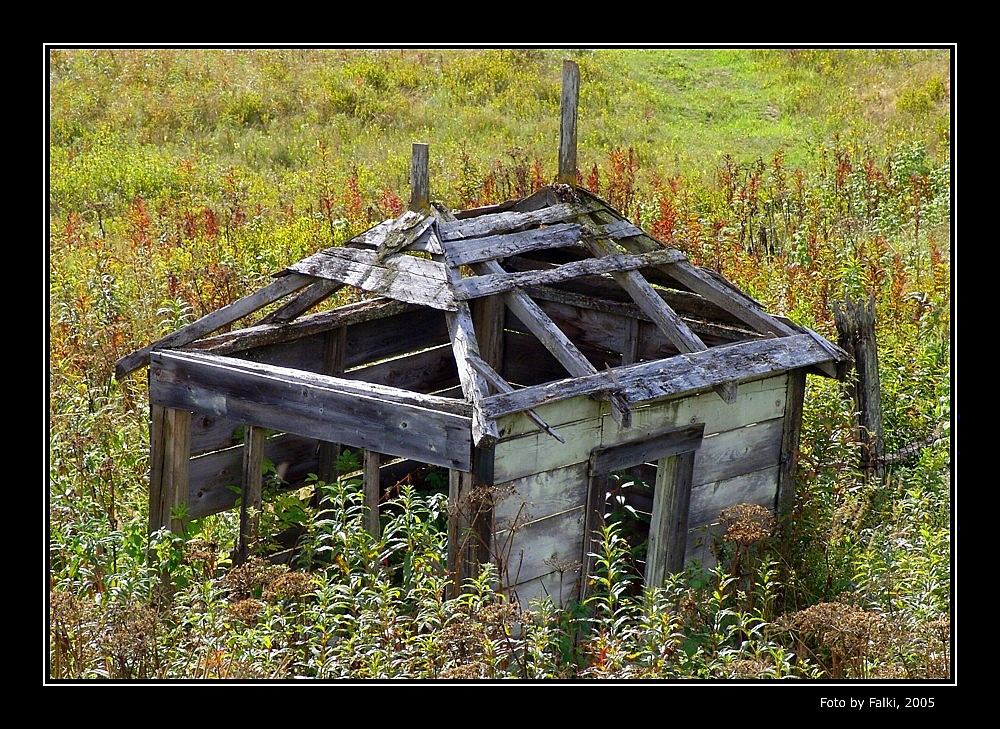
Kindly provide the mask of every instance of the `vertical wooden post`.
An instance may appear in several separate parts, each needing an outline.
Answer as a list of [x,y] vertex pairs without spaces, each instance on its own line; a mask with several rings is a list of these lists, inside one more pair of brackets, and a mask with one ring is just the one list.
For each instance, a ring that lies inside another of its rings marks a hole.
[[665,457],[658,462],[645,571],[645,584],[649,587],[661,587],[666,574],[683,571],[684,567],[688,528],[688,522],[695,451],[689,451],[673,456]]
[[640,331],[640,327],[639,320],[633,317],[626,317],[624,326],[622,332],[623,336],[622,355],[622,365],[635,364],[638,360],[638,355]]
[[415,211],[425,211],[430,207],[429,172],[429,145],[425,143],[412,143],[412,150],[410,176],[411,191],[409,209]]
[[586,600],[589,589],[589,579],[593,571],[593,558],[589,555],[594,552],[599,537],[599,531],[604,525],[605,500],[606,496],[608,475],[604,473],[594,473],[593,461],[589,470],[588,492],[585,518],[583,548],[580,584],[580,601]]
[[189,483],[190,431],[191,412],[153,405],[152,412],[151,436],[150,514],[149,525],[151,532],[165,526],[176,532],[182,531],[184,524],[182,519],[172,517],[175,509],[187,504]]
[[246,561],[249,554],[249,547],[259,536],[259,516],[262,505],[262,475],[264,440],[264,429],[256,426],[247,426],[245,432],[242,466],[239,542],[235,562],[241,564]]
[[804,370],[796,370],[788,373],[783,424],[782,446],[776,500],[776,512],[784,521],[791,513],[794,505],[796,486],[795,480],[799,453],[799,445],[803,408],[806,375]]
[[[344,360],[346,349],[346,327],[342,326],[327,331],[324,344],[322,372],[329,375],[337,376],[344,372]],[[320,480],[328,483],[333,481],[337,478],[336,463],[341,451],[341,445],[323,441],[319,446],[319,455],[318,476]],[[317,496],[316,503],[320,505],[321,501]]]
[[379,511],[381,454],[365,449],[363,459],[363,465],[364,503],[367,508],[365,520],[367,530],[374,537],[378,538],[380,534]]
[[859,440],[862,444],[861,463],[866,474],[881,478],[884,473],[884,448],[879,376],[875,327],[875,297],[871,297],[867,305],[849,300],[842,302],[833,302],[834,315],[838,333],[838,344],[853,357],[858,380],[849,386],[849,391],[855,403]]
[[577,131],[579,84],[580,79],[578,66],[574,61],[564,60],[563,65],[560,137],[558,183],[573,185],[578,184],[577,175]]
[[450,582],[446,590],[446,599],[455,598],[461,591],[464,574],[464,567],[468,526],[468,521],[465,511],[467,505],[462,498],[471,482],[468,474],[457,470],[449,470],[448,520],[447,541],[447,566]]
[[506,308],[501,295],[478,298],[472,301],[473,328],[476,334],[480,357],[503,377],[504,345],[504,327]]

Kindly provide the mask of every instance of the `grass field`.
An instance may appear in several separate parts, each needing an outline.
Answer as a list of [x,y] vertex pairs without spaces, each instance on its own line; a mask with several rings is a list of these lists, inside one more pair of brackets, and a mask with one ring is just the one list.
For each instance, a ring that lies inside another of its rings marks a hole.
[[[165,51],[52,51],[50,62],[50,669],[56,677],[486,676],[739,677],[813,676],[907,678],[947,675],[949,669],[950,159],[950,71],[947,51],[700,50],[500,51]],[[325,245],[337,244],[404,208],[411,141],[430,142],[432,195],[454,208],[496,202],[549,184],[556,170],[561,59],[569,56],[581,65],[580,162],[582,180],[664,241],[724,274],[770,308],[833,338],[832,300],[875,297],[888,451],[938,435],[938,440],[876,482],[863,479],[841,384],[811,380],[807,394],[800,497],[792,540],[725,546],[719,573],[683,575],[638,601],[620,597],[620,543],[608,535],[604,592],[571,611],[544,610],[512,641],[508,627],[521,618],[488,589],[488,574],[461,600],[442,601],[442,496],[406,492],[389,512],[382,541],[368,538],[359,519],[357,483],[315,484],[346,506],[332,521],[309,508],[305,494],[275,494],[269,527],[304,524],[314,549],[284,575],[254,564],[231,571],[227,560],[236,528],[231,513],[194,521],[184,538],[155,537],[155,564],[146,565],[147,409],[142,375],[117,384],[110,375],[117,358],[259,286],[271,273]]]

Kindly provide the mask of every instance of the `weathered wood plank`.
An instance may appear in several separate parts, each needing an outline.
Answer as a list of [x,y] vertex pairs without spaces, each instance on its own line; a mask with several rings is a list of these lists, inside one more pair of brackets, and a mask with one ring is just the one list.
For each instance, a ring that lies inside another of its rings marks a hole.
[[606,473],[635,465],[659,460],[663,458],[694,450],[700,446],[704,435],[704,424],[697,424],[678,428],[672,427],[638,440],[613,446],[594,448],[590,458],[590,468],[593,473]]
[[248,426],[246,434],[246,439],[242,449],[242,467],[239,532],[235,563],[242,564],[248,558],[250,545],[257,540],[259,533],[259,522],[262,503],[262,474],[264,439],[264,430],[254,426]]
[[[212,361],[211,356],[172,352],[155,354],[155,370],[151,385],[151,397],[154,402],[175,407],[180,406],[287,432],[467,471],[471,466],[471,419],[445,411],[457,405],[455,401],[368,384],[363,385],[342,379],[255,364]],[[429,409],[428,405],[443,409]]]
[[612,391],[622,392],[630,403],[661,399],[729,382],[740,382],[807,366],[830,358],[807,334],[788,337],[742,342],[694,353],[684,354],[667,359],[641,363],[581,377],[528,387],[511,393],[493,395],[484,400],[483,407],[488,416],[496,418],[545,403],[578,395]]
[[636,255],[617,254],[598,259],[592,258],[564,264],[551,269],[517,272],[509,272],[488,274],[462,279],[455,288],[455,297],[460,300],[469,299],[501,293],[520,287],[555,283],[583,276],[639,269],[649,266],[673,263],[684,259],[684,254],[674,250],[660,250]]
[[336,309],[307,316],[284,325],[270,325],[262,324],[200,339],[187,345],[186,349],[196,349],[222,355],[243,351],[255,347],[287,342],[319,334],[333,328],[383,320],[398,314],[421,310],[418,305],[385,298],[376,298],[343,306]]
[[576,185],[578,181],[577,177],[577,135],[578,103],[580,76],[577,64],[569,60],[564,60],[563,65],[560,128],[559,167],[557,182],[565,184]]
[[789,373],[786,395],[786,406],[783,422],[782,440],[777,495],[775,509],[780,516],[787,519],[791,515],[795,500],[800,437],[802,421],[806,374],[802,370]]
[[344,287],[343,283],[324,279],[312,283],[301,293],[285,304],[261,319],[258,325],[283,324],[290,322],[314,306],[319,304]]
[[287,270],[322,278],[328,278],[391,298],[450,311],[455,310],[455,303],[442,264],[403,254],[395,255],[384,261],[378,261],[376,252],[349,248],[332,248],[310,256],[290,266]]
[[689,516],[689,528],[693,530],[716,521],[722,510],[739,503],[750,503],[773,508],[778,482],[779,467],[775,465],[714,482],[697,485],[692,489]]
[[380,471],[381,455],[375,451],[365,450],[363,458],[363,467],[364,471],[363,480],[365,512],[365,525],[369,534],[377,539],[380,535],[379,506],[381,491],[381,475]]
[[[345,368],[347,347],[347,327],[342,326],[326,332],[320,373],[333,376],[342,376]],[[317,475],[320,480],[327,483],[335,481],[337,477],[337,461],[341,451],[340,444],[324,441],[319,444],[319,462]]]
[[501,582],[505,585],[516,585],[560,569],[564,570],[579,569],[583,546],[584,524],[584,507],[580,506],[543,519],[527,523],[514,529],[499,532],[494,536],[501,570]]
[[475,217],[451,221],[442,221],[439,225],[439,237],[444,242],[467,238],[472,238],[498,234],[516,232],[544,224],[550,224],[570,220],[580,214],[579,206],[574,203],[564,203],[528,212],[503,212],[481,215]]
[[565,572],[554,571],[542,576],[505,589],[505,593],[517,600],[522,609],[529,609],[533,602],[549,599],[555,607],[562,609],[569,607],[570,603],[577,599],[580,578],[578,569]]
[[479,262],[504,258],[526,252],[551,248],[559,248],[576,245],[580,240],[582,232],[581,226],[571,223],[562,223],[543,228],[513,233],[447,242],[444,244],[446,260],[450,266],[468,265]]
[[767,422],[731,430],[705,437],[695,457],[694,472],[694,484],[702,484],[722,480],[744,473],[778,465],[780,459],[783,419],[779,418]]
[[187,506],[189,482],[190,425],[191,413],[186,409],[167,408],[164,414],[163,425],[164,451],[160,492],[160,511],[159,524],[169,526],[172,532],[182,532],[184,524],[184,520],[176,516],[178,510]]
[[651,518],[644,581],[648,587],[660,587],[668,574],[683,571],[687,540],[692,484],[692,477],[695,454],[691,450],[661,459],[658,464],[653,508]]
[[429,145],[425,143],[412,143],[410,178],[411,191],[409,205],[410,211],[425,211],[430,208],[429,157]]
[[163,406],[150,402],[150,411],[149,439],[150,447],[150,464],[148,506],[148,525],[150,534],[167,525],[161,520],[162,512],[161,504],[163,483],[163,470],[167,443],[165,439],[165,426],[166,410]]
[[[239,498],[233,488],[241,483],[242,464],[244,445],[239,445],[223,450],[191,458],[189,468],[188,510],[191,518],[199,518],[233,508],[239,504]],[[287,434],[264,439],[263,456],[274,465],[277,471],[286,482],[296,484],[318,468],[316,439]]]
[[155,350],[182,346],[237,320],[311,283],[314,279],[309,276],[294,274],[280,277],[256,292],[225,306],[118,360],[115,367],[115,377],[121,379],[131,372],[148,363],[150,353]]
[[494,509],[496,528],[500,531],[510,530],[512,526],[538,520],[586,504],[588,476],[588,463],[585,462],[541,472],[495,485],[496,499]]

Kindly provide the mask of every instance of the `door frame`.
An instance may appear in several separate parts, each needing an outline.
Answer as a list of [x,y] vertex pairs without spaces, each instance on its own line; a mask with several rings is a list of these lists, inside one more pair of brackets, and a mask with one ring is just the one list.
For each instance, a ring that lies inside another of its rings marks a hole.
[[604,499],[608,475],[613,471],[639,465],[651,461],[658,461],[645,574],[646,584],[660,584],[667,573],[683,570],[695,453],[702,443],[704,432],[704,423],[674,427],[650,434],[635,440],[612,446],[593,448],[589,459],[587,500],[580,591],[581,602],[587,595],[589,578],[593,569],[592,553],[598,530],[604,525]]

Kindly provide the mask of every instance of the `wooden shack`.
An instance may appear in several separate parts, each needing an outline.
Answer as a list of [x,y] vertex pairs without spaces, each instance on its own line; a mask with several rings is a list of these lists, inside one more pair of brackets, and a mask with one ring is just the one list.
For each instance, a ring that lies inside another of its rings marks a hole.
[[[262,460],[282,464],[284,480],[293,486],[311,472],[329,480],[340,447],[361,451],[370,530],[378,530],[379,503],[394,480],[426,464],[447,468],[449,475],[448,568],[457,581],[487,560],[496,563],[502,586],[526,603],[545,594],[563,605],[584,592],[592,535],[607,513],[610,495],[621,499],[622,474],[651,487],[636,497],[649,516],[645,580],[658,581],[690,560],[712,563],[708,544],[722,508],[749,502],[784,512],[794,500],[794,479],[806,373],[835,377],[845,352],[812,331],[770,313],[715,271],[697,267],[576,183],[576,66],[565,64],[559,182],[521,199],[455,212],[430,199],[426,145],[413,145],[410,210],[337,247],[322,250],[275,274],[272,283],[120,360],[119,378],[148,363],[151,412],[150,528],[179,528],[178,513],[190,518],[241,508],[241,551],[252,537],[252,507],[260,508]],[[319,313],[306,312],[346,286],[361,289],[372,298]],[[281,299],[281,305],[251,327],[211,334]],[[235,498],[231,485],[242,485],[242,499]]]

